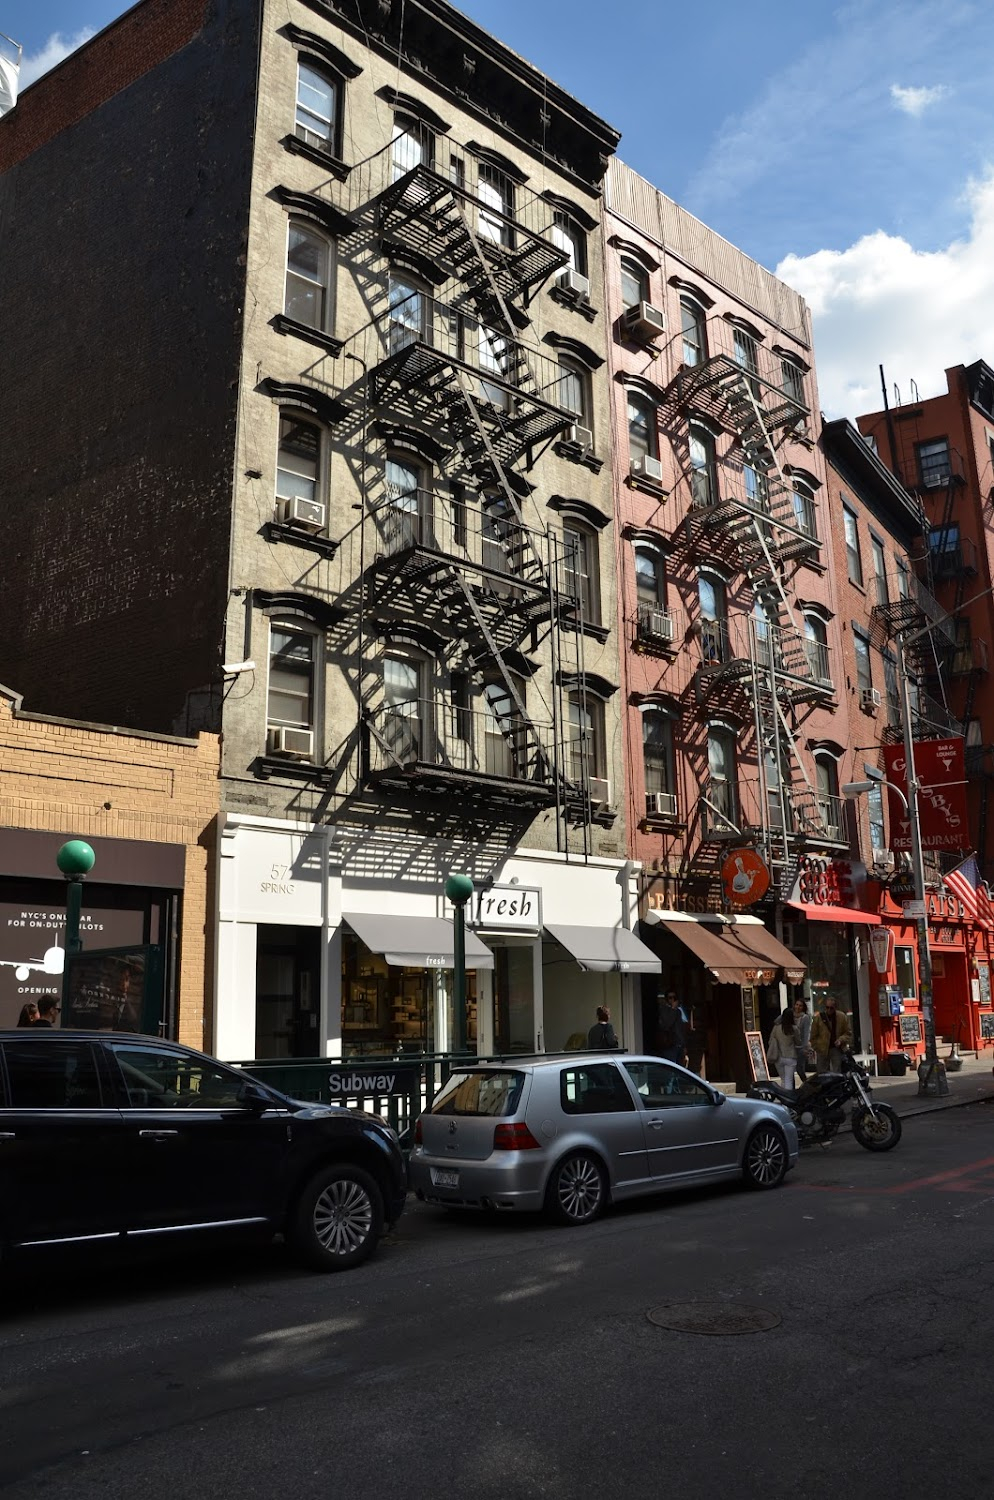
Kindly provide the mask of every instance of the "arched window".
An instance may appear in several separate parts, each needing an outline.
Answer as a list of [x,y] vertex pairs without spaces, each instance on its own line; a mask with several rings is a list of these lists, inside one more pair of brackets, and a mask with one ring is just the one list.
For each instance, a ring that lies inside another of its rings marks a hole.
[[805,647],[809,669],[815,681],[830,684],[831,680],[830,662],[826,622],[818,616],[810,613],[804,616]]
[[389,350],[392,355],[418,341],[427,341],[431,301],[429,295],[421,284],[406,273],[391,272],[389,280]]
[[583,785],[591,778],[604,777],[605,754],[604,739],[604,705],[600,700],[581,690],[573,690],[569,696],[569,724],[570,728],[569,761],[572,781],[578,785]]
[[309,145],[334,155],[338,151],[340,82],[316,66],[311,60],[298,59],[295,121],[294,134]]
[[795,521],[799,530],[815,541],[818,537],[815,504],[813,492],[809,486],[797,478],[792,481],[792,499]]
[[665,604],[665,569],[664,556],[661,550],[646,543],[638,543],[634,550],[636,585],[638,604],[651,608],[663,608]]
[[497,167],[489,163],[481,162],[478,169],[477,195],[480,205],[478,221],[478,232],[480,237],[509,248],[513,245],[512,232],[508,220],[514,217],[514,185],[509,177]]
[[570,257],[566,267],[585,275],[587,271],[587,237],[580,225],[564,210],[555,210],[551,233],[552,242]]
[[526,774],[528,759],[528,744],[527,731],[517,703],[526,704],[526,687],[524,679],[514,674],[508,674],[514,689],[513,694],[506,680],[496,677],[484,684],[484,768],[487,774],[509,778],[521,777]]
[[415,545],[430,545],[432,531],[432,504],[426,467],[410,455],[401,453],[388,456],[385,475],[386,502],[376,511],[385,552],[394,554]]
[[691,425],[689,443],[692,501],[695,506],[704,508],[715,504],[717,499],[717,479],[714,437],[705,427]]
[[646,802],[646,816],[650,818],[675,817],[677,812],[675,790],[672,721],[669,715],[650,704],[642,709],[644,787]]
[[291,411],[280,415],[277,463],[276,496],[281,519],[295,519],[292,513],[296,508],[304,518],[309,512],[307,507],[317,507],[313,512],[315,519],[320,518],[320,528],[324,527],[324,489],[322,477],[322,430],[316,423]]
[[649,398],[639,393],[628,391],[627,403],[630,457],[632,461],[645,457],[658,458],[657,418],[655,405]]
[[405,763],[426,759],[429,748],[424,741],[431,717],[425,713],[426,701],[425,690],[426,662],[412,653],[391,650],[385,653],[382,660],[383,680],[382,735],[395,757]]
[[622,302],[625,310],[638,305],[641,301],[649,301],[649,279],[647,270],[632,258],[623,256],[620,260],[620,275]]
[[590,429],[590,410],[588,374],[578,362],[565,356],[560,356],[559,402],[562,408],[572,414],[577,424]]
[[842,837],[843,815],[843,805],[839,795],[838,767],[835,757],[823,751],[815,754],[816,785],[819,813],[827,837],[838,840]]
[[316,697],[316,668],[319,657],[320,635],[313,626],[294,618],[274,618],[270,623],[267,696],[267,748],[270,753],[311,759],[315,757],[317,732]]
[[719,665],[728,659],[728,631],[726,590],[724,581],[714,573],[700,573],[698,580],[698,598],[700,614],[700,640],[702,659],[706,665]]
[[787,397],[800,405],[805,405],[804,379],[804,372],[798,363],[790,358],[781,358],[782,388]]
[[434,160],[435,138],[434,133],[428,125],[412,116],[398,113],[394,117],[392,136],[392,181],[397,181],[419,166],[432,167]]
[[333,325],[332,271],[333,253],[331,244],[325,236],[304,222],[294,219],[289,222],[284,310],[286,315],[300,323],[323,332],[330,332]]
[[578,602],[584,622],[596,624],[600,623],[600,604],[598,542],[595,533],[588,527],[571,519],[564,527],[564,554],[566,590],[570,596]]
[[737,788],[736,739],[732,731],[719,724],[708,728],[708,780],[703,792],[711,808],[705,808],[708,825],[716,832],[731,832],[738,827],[739,819]]
[[694,368],[707,360],[707,344],[705,312],[698,302],[687,296],[682,296],[680,301],[682,332],[682,344],[683,364]]

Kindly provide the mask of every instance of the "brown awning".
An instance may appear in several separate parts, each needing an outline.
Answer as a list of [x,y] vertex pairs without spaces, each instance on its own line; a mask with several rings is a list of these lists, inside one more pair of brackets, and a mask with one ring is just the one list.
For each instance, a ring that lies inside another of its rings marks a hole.
[[801,982],[807,967],[760,924],[712,923],[677,917],[668,918],[660,913],[654,912],[649,915],[653,925],[663,927],[699,958],[719,983],[746,985],[757,983],[758,974],[783,968],[785,978],[792,983]]

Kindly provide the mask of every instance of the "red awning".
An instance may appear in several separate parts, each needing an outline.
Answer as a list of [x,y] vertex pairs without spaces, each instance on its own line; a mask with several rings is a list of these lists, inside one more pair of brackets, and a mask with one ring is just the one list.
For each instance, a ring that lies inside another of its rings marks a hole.
[[796,902],[785,903],[789,909],[799,912],[810,920],[865,925],[881,925],[881,918],[877,915],[851,908],[846,908],[833,905]]

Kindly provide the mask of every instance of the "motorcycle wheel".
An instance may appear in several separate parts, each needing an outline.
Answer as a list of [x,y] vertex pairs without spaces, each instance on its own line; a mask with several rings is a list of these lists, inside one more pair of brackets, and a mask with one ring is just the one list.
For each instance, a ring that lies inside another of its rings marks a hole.
[[875,1104],[876,1120],[868,1109],[862,1109],[852,1115],[851,1125],[854,1137],[861,1146],[868,1150],[878,1152],[888,1151],[898,1144],[902,1133],[902,1121],[893,1108],[885,1104]]

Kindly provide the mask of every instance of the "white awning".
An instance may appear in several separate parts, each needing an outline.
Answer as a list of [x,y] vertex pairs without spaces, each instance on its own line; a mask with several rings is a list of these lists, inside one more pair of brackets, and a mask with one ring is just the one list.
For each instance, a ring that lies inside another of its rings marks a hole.
[[632,932],[625,928],[563,925],[546,925],[544,930],[572,955],[582,970],[596,972],[626,972],[644,974],[661,973],[661,960]]
[[[389,965],[449,969],[454,967],[454,927],[451,921],[434,917],[371,913],[343,913],[343,920],[371,951],[382,956]],[[493,953],[468,929],[465,936],[466,967],[473,970],[492,969],[494,965]]]

